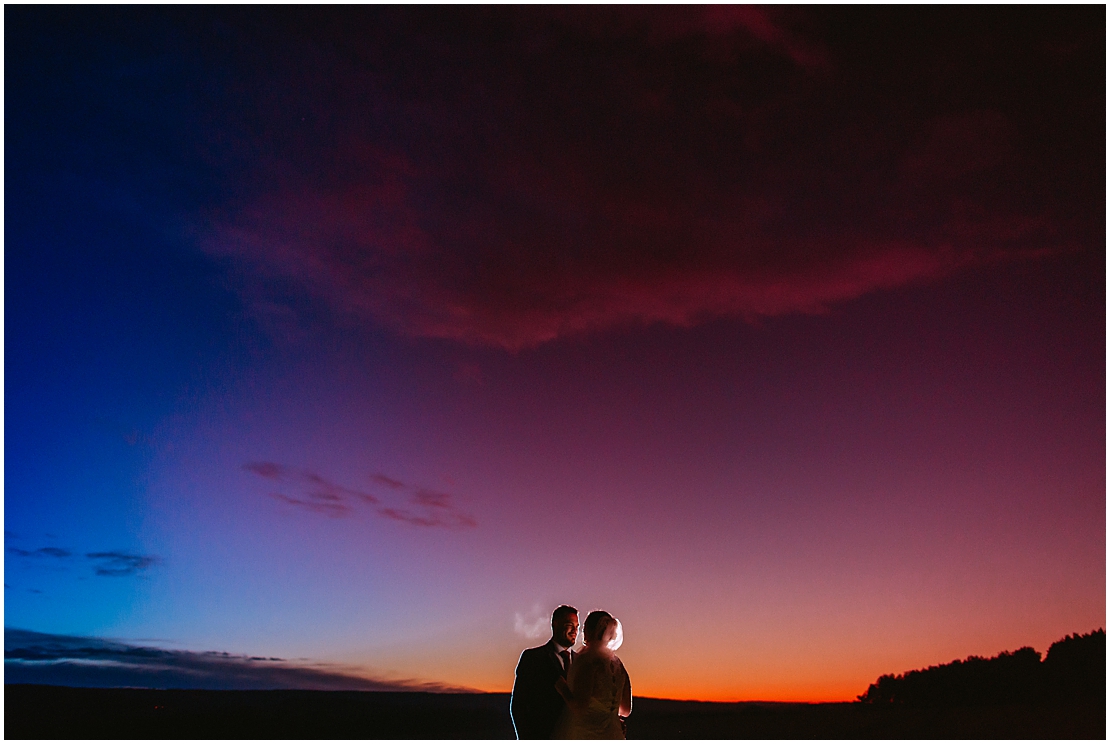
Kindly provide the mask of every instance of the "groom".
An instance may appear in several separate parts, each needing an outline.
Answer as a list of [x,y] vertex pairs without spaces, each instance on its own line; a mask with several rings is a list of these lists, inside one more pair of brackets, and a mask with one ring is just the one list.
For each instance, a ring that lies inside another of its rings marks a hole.
[[555,680],[566,677],[574,655],[570,649],[575,643],[579,627],[578,611],[572,606],[563,605],[554,610],[551,620],[552,638],[545,645],[523,651],[518,662],[510,706],[510,711],[518,739],[547,739],[552,737],[556,725],[565,707],[565,703],[555,688]]

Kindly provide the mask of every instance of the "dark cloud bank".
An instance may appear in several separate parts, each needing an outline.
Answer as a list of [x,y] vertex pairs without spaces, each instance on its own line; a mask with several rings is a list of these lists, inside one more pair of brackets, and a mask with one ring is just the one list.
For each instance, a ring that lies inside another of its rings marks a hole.
[[[264,145],[247,133],[241,143],[271,157],[268,184],[241,203],[214,211],[207,247],[267,281],[282,280],[344,314],[409,334],[517,350],[575,334],[656,322],[684,327],[709,318],[815,313],[866,293],[928,281],[977,265],[1093,249],[1101,242],[1102,135],[1102,12],[1060,8],[683,8],[627,8],[374,10],[312,14],[291,42],[288,60],[266,76],[267,99],[252,101],[275,122],[283,111],[304,114],[303,131],[277,124]],[[241,44],[265,50],[293,13],[268,30],[247,21],[236,27]]]
[[468,690],[433,683],[368,678],[333,665],[296,663],[288,660],[227,654],[222,652],[197,652],[146,647],[102,638],[58,635],[5,628],[5,683],[47,684],[86,687],[124,687],[202,689],[293,689],[383,691],[426,691],[447,692]]
[[[929,281],[978,266],[1104,248],[1104,9],[1099,6],[747,7],[343,7],[325,8],[9,8],[10,57],[21,64],[18,93],[47,108],[64,99],[68,109],[9,129],[9,151],[91,166],[100,179],[124,170],[179,209],[206,252],[235,267],[245,298],[277,333],[316,313],[409,335],[517,350],[576,335],[650,324],[688,326],[716,316],[746,319],[821,311],[868,293]],[[43,128],[74,118],[98,139],[40,153]]]

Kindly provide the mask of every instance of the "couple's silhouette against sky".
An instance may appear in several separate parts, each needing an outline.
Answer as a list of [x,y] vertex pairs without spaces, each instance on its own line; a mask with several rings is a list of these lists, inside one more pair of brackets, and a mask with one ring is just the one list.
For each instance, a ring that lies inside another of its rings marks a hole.
[[581,626],[584,645],[579,651],[574,651],[580,628],[577,608],[562,604],[553,611],[551,618],[552,636],[546,644],[522,651],[516,670],[510,708],[518,739],[583,738],[625,738],[625,720],[631,712],[632,701],[630,680],[621,660],[614,653],[623,640],[623,631],[618,620],[603,610],[591,611]]

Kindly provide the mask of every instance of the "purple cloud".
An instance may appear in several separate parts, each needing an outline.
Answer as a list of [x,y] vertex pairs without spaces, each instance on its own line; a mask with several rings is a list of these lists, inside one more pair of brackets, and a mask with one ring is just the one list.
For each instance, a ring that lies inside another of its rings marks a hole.
[[371,480],[396,492],[409,492],[408,501],[415,509],[384,505],[378,497],[371,493],[337,484],[313,471],[292,469],[272,462],[250,462],[243,468],[267,480],[282,482],[286,490],[295,489],[290,492],[270,492],[270,497],[284,504],[332,518],[347,518],[357,515],[354,506],[358,504],[376,506],[372,513],[388,519],[422,527],[469,528],[478,525],[473,517],[456,509],[449,494],[407,485],[401,481],[380,473],[370,475]]

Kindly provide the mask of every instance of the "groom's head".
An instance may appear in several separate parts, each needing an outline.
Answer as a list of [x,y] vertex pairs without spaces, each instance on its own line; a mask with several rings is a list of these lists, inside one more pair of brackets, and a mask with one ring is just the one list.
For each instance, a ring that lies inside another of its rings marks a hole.
[[560,645],[567,648],[573,646],[577,638],[579,626],[578,613],[577,609],[568,605],[562,605],[554,610],[551,619],[553,640]]

